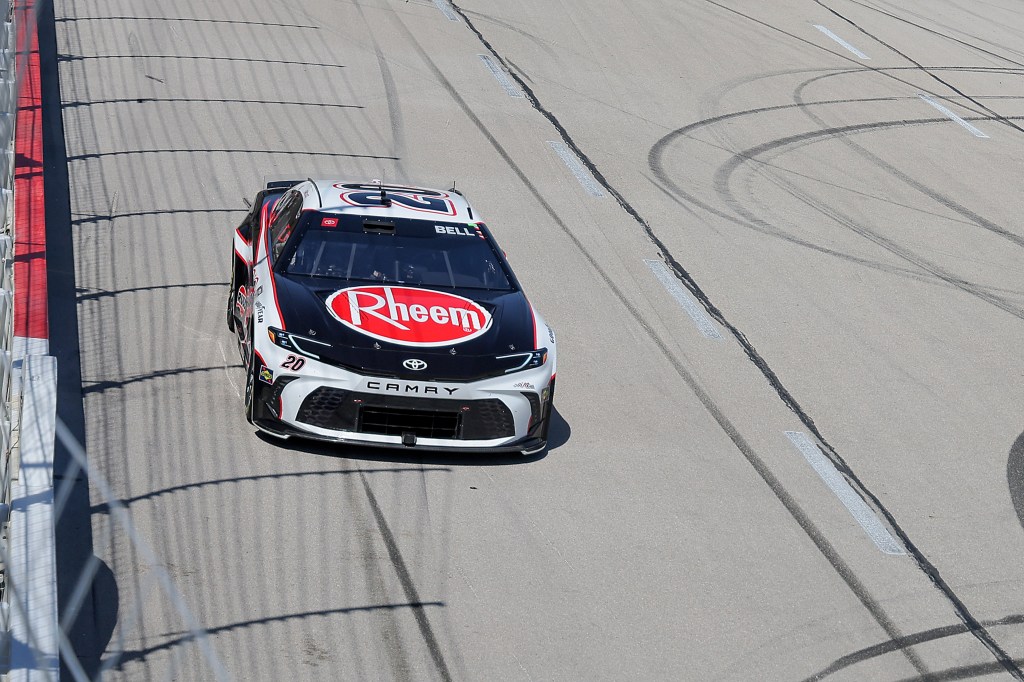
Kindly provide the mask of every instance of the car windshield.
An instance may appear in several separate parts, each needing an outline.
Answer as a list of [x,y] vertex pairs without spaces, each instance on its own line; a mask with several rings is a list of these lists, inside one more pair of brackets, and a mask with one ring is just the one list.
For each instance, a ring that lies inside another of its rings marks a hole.
[[443,223],[431,221],[400,219],[385,223],[366,221],[360,216],[312,213],[305,216],[306,229],[296,235],[297,243],[289,245],[284,272],[291,275],[363,282],[387,282],[417,286],[498,290],[508,291],[515,289],[490,241],[474,225]]

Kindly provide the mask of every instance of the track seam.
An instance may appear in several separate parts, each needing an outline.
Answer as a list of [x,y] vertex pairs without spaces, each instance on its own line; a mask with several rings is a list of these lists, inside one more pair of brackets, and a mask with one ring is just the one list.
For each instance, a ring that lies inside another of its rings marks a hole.
[[[461,7],[452,1],[452,6],[479,40],[505,68],[522,89],[532,107],[553,126],[561,138],[625,212],[639,224],[681,282],[705,308],[709,314],[732,334],[750,360],[760,371],[783,402],[813,434],[832,461],[853,486],[886,520],[918,567],[952,606],[957,616],[967,628],[1014,678],[1024,682],[1024,673],[975,617],[941,576],[938,570],[923,554],[899,525],[893,515],[859,478],[818,429],[813,420],[802,408],[764,359],[739,329],[726,319],[722,312],[699,286],[688,271],[680,264],[642,216],[605,177],[589,157],[579,147],[555,115],[546,109],[526,82],[508,63],[475,26]],[[763,463],[764,473],[751,459],[746,450],[740,449],[767,483],[766,473],[774,479]],[[1018,130],[1024,130],[986,107],[975,102],[980,107]],[[940,82],[946,83],[907,56],[911,62]],[[818,0],[814,1],[849,22]],[[735,444],[739,434],[728,433]],[[920,663],[908,656],[916,669]],[[778,497],[779,492],[769,483]],[[945,84],[959,93],[953,86]],[[962,95],[973,102],[973,98]],[[660,343],[663,350],[668,350]]]

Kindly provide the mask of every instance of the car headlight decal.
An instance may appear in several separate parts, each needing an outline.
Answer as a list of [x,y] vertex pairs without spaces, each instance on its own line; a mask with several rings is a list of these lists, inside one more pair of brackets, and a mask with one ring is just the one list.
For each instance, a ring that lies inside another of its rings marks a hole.
[[506,374],[520,371],[528,369],[534,369],[542,366],[547,362],[548,354],[547,347],[529,352],[498,356],[496,360],[508,360],[515,361],[519,364],[505,370]]
[[319,360],[320,356],[309,350],[309,346],[318,346],[326,348],[330,348],[331,344],[312,339],[272,327],[268,327],[268,335],[272,342],[276,345],[290,351],[297,352],[308,357]]

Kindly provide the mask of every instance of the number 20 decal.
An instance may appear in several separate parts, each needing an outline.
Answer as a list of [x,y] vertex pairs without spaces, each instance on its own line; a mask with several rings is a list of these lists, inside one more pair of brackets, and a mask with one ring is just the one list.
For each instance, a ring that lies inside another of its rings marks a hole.
[[282,369],[290,369],[296,371],[300,370],[305,365],[305,359],[294,355],[288,355],[287,359],[282,364]]

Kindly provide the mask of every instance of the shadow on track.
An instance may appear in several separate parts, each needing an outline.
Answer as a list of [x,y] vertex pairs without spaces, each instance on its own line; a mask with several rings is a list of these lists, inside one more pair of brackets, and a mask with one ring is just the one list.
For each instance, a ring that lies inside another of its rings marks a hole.
[[98,570],[93,578],[89,596],[90,608],[80,610],[73,623],[61,623],[62,629],[69,634],[69,638],[74,637],[74,633],[90,632],[92,636],[70,642],[78,655],[78,661],[90,679],[97,679],[101,671],[103,653],[109,645],[119,619],[120,603],[120,595],[115,576],[108,565],[98,558]]
[[1007,480],[1011,498],[1016,514],[1024,529],[1024,432],[1015,441],[1011,447],[1007,463]]

